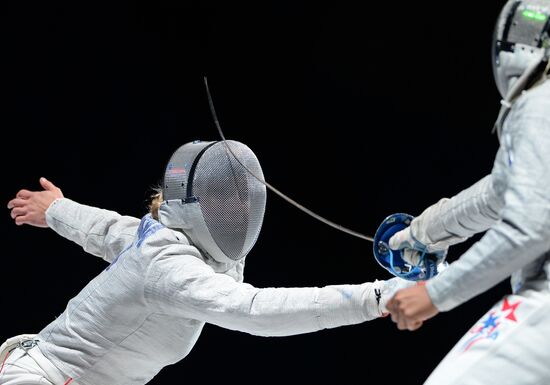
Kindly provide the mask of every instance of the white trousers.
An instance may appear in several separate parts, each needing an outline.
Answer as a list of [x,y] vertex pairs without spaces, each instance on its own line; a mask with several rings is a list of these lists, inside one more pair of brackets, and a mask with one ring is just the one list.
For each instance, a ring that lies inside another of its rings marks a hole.
[[466,334],[447,355],[429,377],[424,385],[485,385],[489,384],[508,385],[537,385],[550,384],[550,293],[529,290],[522,293],[508,296],[494,305]]
[[45,357],[41,354],[38,345],[27,350],[20,348],[16,348],[11,351],[3,363],[0,363],[1,370],[0,375],[0,385],[77,385],[70,379],[65,376]]

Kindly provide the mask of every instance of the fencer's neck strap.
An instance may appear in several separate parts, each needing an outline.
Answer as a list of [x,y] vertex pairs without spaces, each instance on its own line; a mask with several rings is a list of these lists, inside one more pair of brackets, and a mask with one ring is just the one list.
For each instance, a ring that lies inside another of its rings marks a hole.
[[511,109],[512,105],[511,103],[503,99],[502,101],[501,99],[501,108],[500,108],[498,116],[493,128],[492,133],[497,133],[498,140],[500,141],[501,134],[503,125]]

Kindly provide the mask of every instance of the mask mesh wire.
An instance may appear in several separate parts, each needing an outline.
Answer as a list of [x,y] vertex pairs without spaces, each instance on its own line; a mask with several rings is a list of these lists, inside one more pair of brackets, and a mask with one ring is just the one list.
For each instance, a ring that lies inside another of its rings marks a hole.
[[[221,141],[212,146],[203,154],[198,163],[195,171],[193,193],[199,199],[204,219],[212,237],[219,247],[230,259],[237,260],[246,255],[254,244],[259,234],[265,210],[266,194],[265,186],[259,182],[240,165],[226,148]],[[246,165],[251,171],[263,179],[263,174],[259,163],[256,157],[248,147],[238,142],[226,141],[242,163]]]

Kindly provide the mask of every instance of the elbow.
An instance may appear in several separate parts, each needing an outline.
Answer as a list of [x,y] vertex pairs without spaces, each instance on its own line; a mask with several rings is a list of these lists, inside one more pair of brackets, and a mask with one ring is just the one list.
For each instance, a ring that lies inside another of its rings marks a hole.
[[[533,249],[539,249],[542,253],[550,248],[550,220],[549,222],[550,216],[539,212],[540,216],[528,216],[524,215],[520,216],[506,215],[502,217],[502,222],[505,227],[509,229],[510,241],[521,247],[527,247]],[[547,221],[543,219],[547,217]]]

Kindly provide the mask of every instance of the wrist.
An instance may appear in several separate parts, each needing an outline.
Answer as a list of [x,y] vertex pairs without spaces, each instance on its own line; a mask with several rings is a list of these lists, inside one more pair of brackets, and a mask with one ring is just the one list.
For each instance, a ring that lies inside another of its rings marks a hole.
[[59,197],[59,198],[54,199],[45,210],[45,220],[48,227],[52,228],[52,222],[55,218],[56,217],[56,213],[62,205],[62,201],[67,199],[63,197]]

